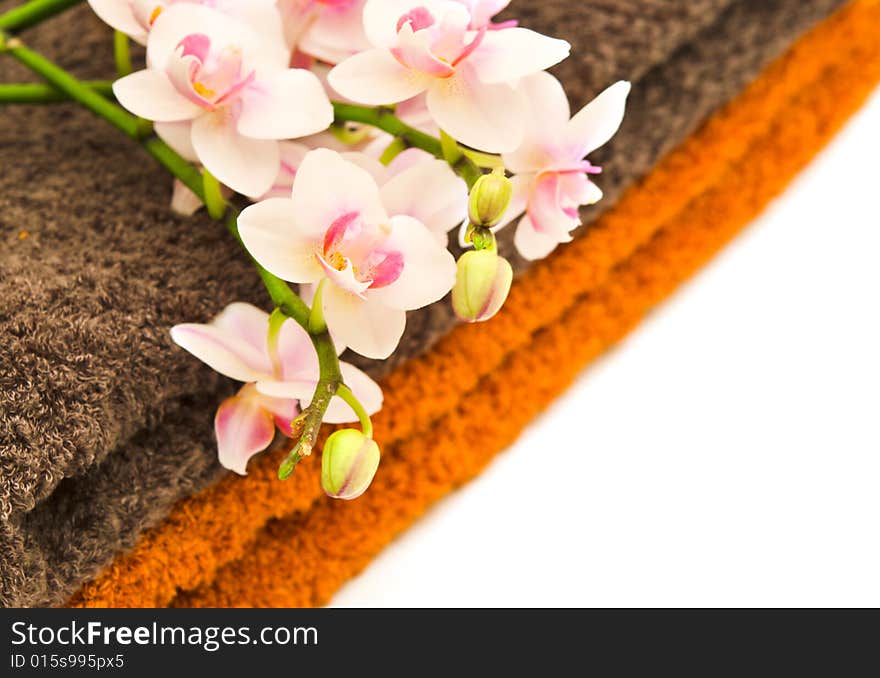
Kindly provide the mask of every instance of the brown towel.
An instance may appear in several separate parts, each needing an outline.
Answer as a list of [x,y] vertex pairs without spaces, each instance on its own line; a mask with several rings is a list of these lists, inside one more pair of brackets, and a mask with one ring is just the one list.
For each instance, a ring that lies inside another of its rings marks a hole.
[[[175,500],[218,478],[211,430],[213,407],[233,387],[170,344],[166,329],[178,321],[208,319],[232,299],[247,299],[265,306],[265,298],[250,268],[222,229],[205,218],[179,219],[168,213],[168,178],[134,145],[81,110],[66,107],[2,109],[0,121],[0,221],[3,227],[0,273],[0,601],[7,605],[40,605],[60,602],[167,512]],[[578,107],[615,79],[626,78],[635,82],[627,119],[615,141],[592,159],[606,167],[600,183],[607,196],[600,209],[608,209],[623,190],[694,129],[711,112],[734,95],[803,31],[843,2],[839,0],[699,1],[672,0],[563,2],[557,0],[518,7],[526,25],[571,40],[576,55],[557,70]],[[112,73],[109,31],[80,8],[24,37],[82,77],[105,77]],[[447,304],[413,315],[399,358],[422,351],[452,326]],[[28,76],[5,60],[0,65],[2,81],[24,80]],[[376,375],[386,372],[392,361],[370,367]]]

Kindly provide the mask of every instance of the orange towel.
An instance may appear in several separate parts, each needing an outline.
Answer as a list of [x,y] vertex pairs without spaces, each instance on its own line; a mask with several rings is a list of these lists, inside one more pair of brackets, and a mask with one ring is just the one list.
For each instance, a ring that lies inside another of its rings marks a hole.
[[[880,2],[858,0],[809,33],[741,95],[670,156],[583,237],[533,269],[518,282],[504,311],[490,324],[458,328],[425,357],[407,364],[386,380],[386,407],[375,422],[384,454],[380,471],[369,493],[353,503],[332,502],[319,496],[316,459],[303,464],[289,484],[274,479],[278,455],[262,458],[246,479],[230,478],[179,505],[169,519],[80,593],[71,604],[97,606],[226,605],[312,605],[324,603],[340,584],[363,568],[377,551],[444,494],[474,475],[574,378],[587,362],[618,339],[762,209],[829,139],[880,79]],[[490,408],[498,418],[484,425],[476,437],[468,427],[467,408]]]

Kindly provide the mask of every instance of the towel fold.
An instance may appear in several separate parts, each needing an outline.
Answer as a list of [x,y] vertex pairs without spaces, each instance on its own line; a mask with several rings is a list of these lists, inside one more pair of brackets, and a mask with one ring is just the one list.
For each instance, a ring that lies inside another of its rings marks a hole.
[[[234,387],[171,345],[167,329],[179,321],[205,321],[234,299],[266,304],[253,271],[223,230],[204,217],[178,219],[167,210],[168,179],[134,144],[72,105],[48,108],[5,108],[0,123],[0,223],[3,227],[0,268],[0,602],[5,605],[57,605],[168,514],[174,502],[201,489],[251,481],[229,480],[221,484],[211,429],[213,408]],[[626,78],[635,82],[627,119],[616,139],[592,159],[606,167],[600,183],[607,198],[585,216],[590,223],[723,103],[729,100],[811,25],[841,4],[841,0],[644,1],[606,0],[577,3],[555,0],[516,7],[528,26],[571,40],[577,55],[556,70],[578,107],[615,79]],[[433,405],[406,399],[395,385],[406,382],[408,365],[389,371],[435,344],[454,325],[447,304],[411,314],[407,334],[396,359],[366,366],[374,375],[385,376],[390,398],[378,423],[379,435],[393,441],[444,414]],[[83,7],[28,33],[25,38],[83,78],[101,77],[113,72],[109,34]],[[623,220],[616,226],[597,226],[596,234],[608,234],[609,248],[598,248],[577,264],[600,280],[653,232],[635,234]],[[268,519],[311,507],[318,485],[310,469],[285,487],[274,481],[267,492],[286,501],[267,510]],[[441,380],[456,358],[443,352],[442,343],[424,360],[434,365]],[[0,63],[3,81],[26,80],[28,75],[7,60]],[[274,460],[264,459],[250,476],[258,481]]]
[[[319,605],[432,503],[473,476],[576,376],[585,364],[616,341],[760,211],[825,144],[880,80],[880,3],[860,0],[817,27],[770,67],[749,88],[671,154],[583,237],[523,275],[493,325],[459,327],[426,355],[405,365],[388,380],[389,408],[380,415],[384,458],[371,491],[355,503],[333,502],[315,493],[317,464],[305,463],[289,487],[281,488],[271,479],[278,458],[262,458],[248,479],[227,480],[179,505],[166,522],[74,598],[75,605],[286,606]],[[482,422],[478,437],[469,427],[467,413],[474,407],[494,414]],[[420,404],[402,416],[394,414],[414,400]]]

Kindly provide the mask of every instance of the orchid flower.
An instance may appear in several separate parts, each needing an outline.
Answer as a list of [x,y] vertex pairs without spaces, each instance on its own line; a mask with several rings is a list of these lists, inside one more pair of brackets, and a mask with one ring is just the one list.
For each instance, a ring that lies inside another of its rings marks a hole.
[[[382,201],[388,213],[413,217],[427,227],[444,247],[448,244],[448,232],[462,224],[467,215],[468,191],[466,183],[452,171],[448,164],[417,148],[411,148],[401,152],[387,167],[366,152],[343,152],[342,157],[368,171],[379,186]],[[297,142],[282,142],[282,169],[272,188],[262,199],[290,196],[297,171],[311,149]]]
[[522,28],[489,31],[485,26],[476,31],[468,30],[473,18],[467,8],[455,0],[367,0],[363,17],[366,34],[373,48],[348,58],[330,72],[329,81],[333,88],[350,99],[369,105],[385,105],[405,101],[425,91],[427,107],[439,126],[454,138],[472,147],[491,152],[512,151],[520,145],[524,134],[525,102],[514,86],[519,79],[550,67],[569,56],[569,43]]
[[371,47],[364,32],[362,17],[365,0],[278,0],[285,34],[289,48],[294,52],[300,52],[325,62],[335,64],[356,53]]
[[317,77],[308,71],[288,68],[286,48],[233,19],[207,7],[185,3],[166,8],[154,22],[147,44],[148,68],[115,81],[113,91],[120,103],[132,113],[157,123],[155,128],[160,137],[187,159],[200,162],[216,179],[238,192],[252,196],[262,195],[272,184],[281,166],[278,140],[314,134],[327,128],[333,120],[333,109]]
[[[269,314],[249,304],[233,302],[209,324],[181,324],[171,329],[171,337],[177,344],[223,375],[245,383],[236,395],[224,401],[217,410],[215,424],[220,464],[227,468],[245,476],[248,460],[271,444],[277,427],[283,434],[290,435],[292,421],[309,403],[319,379],[319,363],[308,333],[292,320],[285,320],[274,338],[270,337]],[[382,403],[381,389],[373,380],[352,365],[341,361],[340,369],[345,382],[370,415],[379,410]],[[358,416],[341,398],[333,398],[323,420],[329,423],[357,422]]]
[[273,35],[280,37],[280,20],[275,0],[87,0],[90,6],[100,19],[116,30],[126,34],[140,44],[145,45],[152,26],[162,11],[174,4],[185,3],[209,6],[223,13],[246,22],[266,36]]
[[605,90],[571,119],[568,100],[560,82],[549,73],[537,73],[522,81],[520,88],[530,104],[526,138],[517,150],[503,155],[504,164],[513,174],[514,193],[504,223],[525,212],[517,227],[515,245],[522,256],[531,260],[544,258],[559,244],[572,240],[570,232],[580,225],[579,206],[596,203],[602,196],[602,192],[588,177],[601,171],[583,158],[607,142],[616,132],[622,121],[630,83],[619,81]]
[[356,352],[369,358],[384,359],[394,351],[404,330],[407,312],[440,300],[454,285],[456,274],[455,260],[425,225],[416,219],[390,210],[372,174],[333,151],[320,149],[309,152],[296,172],[290,198],[272,198],[247,207],[238,218],[239,231],[246,248],[259,263],[275,275],[293,283],[318,284],[325,321],[334,337]]

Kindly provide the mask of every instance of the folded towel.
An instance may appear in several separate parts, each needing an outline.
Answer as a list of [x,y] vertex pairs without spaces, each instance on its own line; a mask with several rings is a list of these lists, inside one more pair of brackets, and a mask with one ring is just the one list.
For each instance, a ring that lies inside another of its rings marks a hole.
[[[120,552],[133,546],[146,528],[159,524],[177,500],[215,483],[221,476],[214,449],[211,412],[233,387],[170,344],[166,329],[179,321],[206,321],[228,302],[239,299],[265,305],[265,297],[248,264],[223,230],[205,218],[177,219],[167,211],[167,178],[131,143],[78,109],[65,107],[4,109],[0,126],[0,150],[7,159],[0,177],[0,222],[5,227],[0,272],[0,522],[0,602],[6,605],[43,605],[61,602]],[[617,0],[574,3],[557,0],[520,7],[529,26],[585,46],[557,70],[578,106],[618,77],[635,81],[627,119],[616,139],[593,160],[606,164],[601,184],[606,194],[603,210],[712,112],[738,92],[809,26],[841,4],[841,0],[697,1],[670,0],[633,3]],[[82,8],[26,34],[28,40],[82,77],[100,77],[112,72],[108,32]],[[451,329],[449,306],[441,304],[411,316],[406,338],[396,359],[368,366],[373,375],[384,375],[404,358],[420,354]],[[433,407],[390,395],[381,423],[389,440],[424,420],[416,409]],[[281,489],[274,480],[273,492],[290,500],[280,514],[312,505],[317,487],[294,482]],[[598,249],[585,267],[600,277],[628,252]],[[1,62],[0,77],[5,81],[27,78],[13,63]],[[389,390],[406,377],[389,374]]]
[[[323,604],[341,583],[358,572],[389,541],[445,493],[471,478],[577,375],[584,365],[633,327],[647,311],[669,293],[761,210],[832,136],[880,79],[880,5],[874,0],[858,0],[803,38],[743,93],[663,161],[580,239],[524,274],[493,324],[459,327],[426,355],[399,368],[387,381],[389,405],[376,421],[383,433],[383,464],[370,492],[354,503],[339,503],[316,496],[316,464],[303,465],[290,485],[281,487],[272,478],[279,458],[261,457],[248,479],[229,479],[179,505],[167,521],[74,598],[75,605],[176,605],[180,606],[309,605]],[[476,406],[497,413],[476,439],[467,428],[466,409]]]

